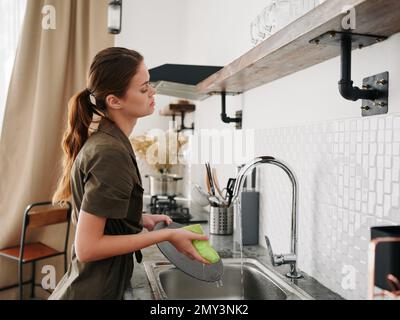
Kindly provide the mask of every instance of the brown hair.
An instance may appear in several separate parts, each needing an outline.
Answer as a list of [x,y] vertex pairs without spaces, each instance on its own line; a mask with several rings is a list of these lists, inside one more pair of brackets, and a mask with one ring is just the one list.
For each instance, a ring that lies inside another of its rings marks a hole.
[[98,52],[94,58],[90,67],[87,84],[87,88],[75,94],[70,100],[68,104],[68,125],[62,141],[62,148],[64,152],[63,171],[52,199],[53,204],[60,203],[64,203],[69,200],[71,193],[70,179],[72,166],[77,155],[89,136],[90,125],[94,121],[93,116],[95,115],[108,118],[107,106],[105,100],[108,95],[112,94],[120,98],[124,97],[133,76],[136,74],[138,67],[143,60],[143,56],[138,52],[124,48],[118,47],[111,47]]

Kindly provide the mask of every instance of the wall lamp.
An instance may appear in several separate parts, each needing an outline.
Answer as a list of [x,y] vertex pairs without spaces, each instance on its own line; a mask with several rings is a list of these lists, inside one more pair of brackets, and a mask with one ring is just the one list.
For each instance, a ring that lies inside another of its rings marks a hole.
[[108,32],[112,34],[119,34],[121,31],[122,11],[122,0],[113,0],[109,2],[108,7]]

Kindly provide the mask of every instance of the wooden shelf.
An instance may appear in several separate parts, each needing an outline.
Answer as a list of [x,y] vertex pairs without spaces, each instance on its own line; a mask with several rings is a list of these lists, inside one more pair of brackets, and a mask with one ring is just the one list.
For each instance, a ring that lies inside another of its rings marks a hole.
[[208,94],[219,92],[224,92],[234,94],[244,92],[335,57],[340,54],[340,48],[335,46],[309,44],[310,40],[330,30],[341,31],[342,18],[346,16],[346,12],[342,13],[344,7],[349,6],[354,7],[356,14],[356,29],[352,31],[356,33],[390,36],[400,31],[400,0],[328,0],[277,32],[243,55],[219,71],[197,84],[196,88],[200,94]]
[[181,112],[187,113],[194,112],[195,110],[195,105],[190,103],[189,101],[180,101],[179,103],[171,104],[168,105],[164,107],[160,110],[160,115],[165,116],[181,115],[183,113]]

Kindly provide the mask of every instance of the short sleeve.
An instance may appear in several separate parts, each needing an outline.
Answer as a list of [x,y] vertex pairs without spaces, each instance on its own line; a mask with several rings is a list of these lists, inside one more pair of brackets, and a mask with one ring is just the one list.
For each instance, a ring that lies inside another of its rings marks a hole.
[[128,213],[129,204],[131,195],[134,185],[134,178],[129,174],[130,170],[130,157],[127,153],[115,148],[104,148],[99,150],[93,156],[87,163],[84,174],[84,192],[81,209],[87,212],[98,216],[116,219],[126,218]]

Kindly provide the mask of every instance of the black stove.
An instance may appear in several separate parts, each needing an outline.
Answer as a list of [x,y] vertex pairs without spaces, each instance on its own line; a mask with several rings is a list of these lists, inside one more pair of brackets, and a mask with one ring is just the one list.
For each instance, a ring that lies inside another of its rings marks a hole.
[[189,212],[189,208],[183,206],[178,204],[175,198],[175,195],[170,196],[158,195],[152,195],[150,203],[148,206],[152,214],[165,214],[169,216],[174,222],[181,223],[188,223],[192,217]]

